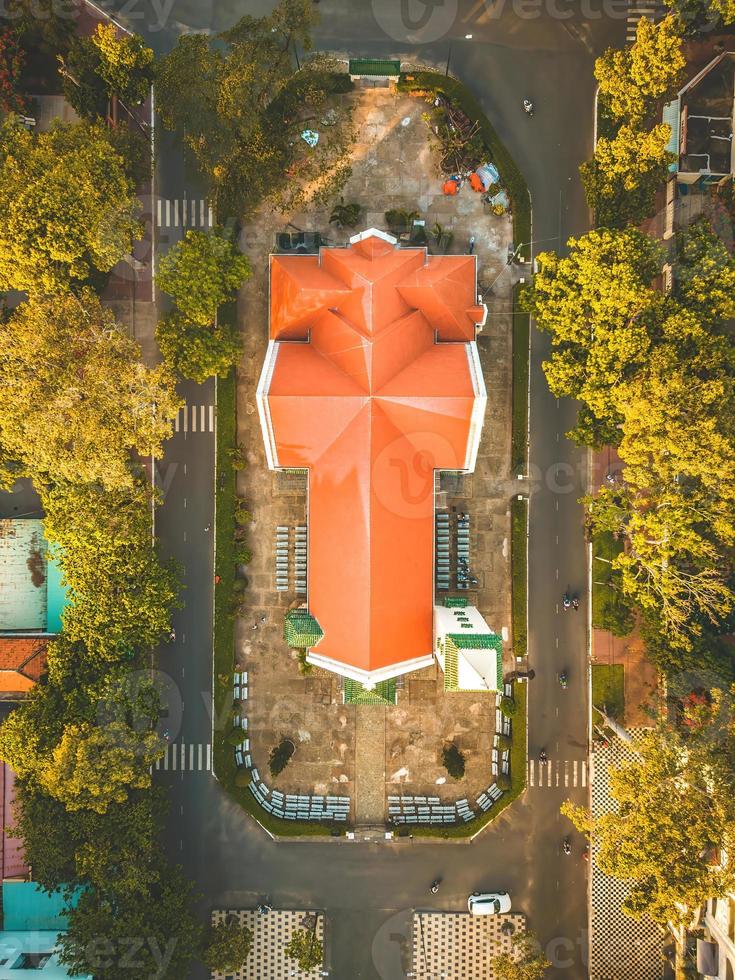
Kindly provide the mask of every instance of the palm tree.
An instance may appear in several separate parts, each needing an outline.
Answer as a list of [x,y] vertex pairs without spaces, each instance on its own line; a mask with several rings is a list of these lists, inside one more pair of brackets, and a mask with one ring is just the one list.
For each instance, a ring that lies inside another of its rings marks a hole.
[[344,197],[341,197],[339,203],[334,206],[332,213],[329,219],[329,224],[334,224],[339,228],[354,228],[358,221],[362,210],[361,206],[357,203],[344,204]]

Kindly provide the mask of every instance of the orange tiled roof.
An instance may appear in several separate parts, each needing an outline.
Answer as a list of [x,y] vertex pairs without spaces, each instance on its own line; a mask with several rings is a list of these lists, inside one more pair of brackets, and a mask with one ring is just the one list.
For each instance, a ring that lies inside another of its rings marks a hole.
[[370,674],[432,653],[434,470],[466,468],[477,438],[477,406],[485,391],[477,365],[474,336],[485,309],[477,304],[475,258],[470,256],[432,257],[423,249],[401,248],[373,233],[347,248],[322,249],[319,256],[271,256],[271,332],[273,342],[261,380],[259,403],[272,466],[309,468],[309,607],[325,634],[314,653]]
[[26,637],[0,636],[0,694],[19,693],[28,693],[45,669],[48,642],[46,638]]

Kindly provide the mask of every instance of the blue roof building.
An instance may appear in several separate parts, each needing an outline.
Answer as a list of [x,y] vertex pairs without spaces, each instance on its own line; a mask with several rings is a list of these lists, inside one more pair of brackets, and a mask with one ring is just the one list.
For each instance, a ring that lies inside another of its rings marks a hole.
[[3,929],[0,933],[0,980],[17,980],[21,970],[34,970],[41,980],[64,980],[76,976],[81,980],[94,980],[91,974],[81,977],[71,974],[58,960],[57,947],[59,935],[69,927],[65,912],[78,902],[81,888],[68,898],[60,891],[49,894],[32,882],[3,882],[2,888],[3,904]]

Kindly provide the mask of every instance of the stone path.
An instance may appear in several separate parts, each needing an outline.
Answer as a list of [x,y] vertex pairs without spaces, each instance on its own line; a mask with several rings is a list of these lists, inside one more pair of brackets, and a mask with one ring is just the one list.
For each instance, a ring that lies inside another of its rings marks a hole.
[[322,969],[319,965],[308,971],[301,970],[295,961],[286,955],[285,948],[295,931],[315,926],[316,937],[323,942],[324,936],[324,917],[322,913],[290,910],[274,910],[262,916],[255,910],[215,910],[212,914],[212,925],[227,921],[231,917],[241,925],[250,929],[253,934],[253,945],[247,960],[239,970],[225,972],[215,971],[211,973],[212,980],[283,980],[294,977],[306,980],[322,976]]
[[494,957],[501,953],[510,951],[512,933],[507,934],[502,931],[504,925],[510,924],[514,933],[525,932],[525,916],[518,914],[483,916],[473,916],[468,913],[440,912],[418,912],[414,914],[413,933],[413,975],[422,978],[444,977],[450,980],[473,977],[491,980],[495,974],[491,964]]
[[[623,913],[622,905],[630,890],[626,883],[607,876],[597,866],[596,857],[597,849],[593,840],[592,853],[591,909],[590,933],[591,932],[589,973],[591,980],[606,980],[611,977],[623,977],[627,980],[658,980],[662,974],[662,951],[664,940],[663,930],[649,919],[634,920]],[[593,752],[591,767],[591,792],[592,814],[595,819],[612,810],[615,805],[609,794],[609,769],[634,754],[634,749],[615,737],[605,746]],[[635,737],[639,729],[628,730]]]
[[355,753],[355,822],[357,826],[373,826],[383,823],[385,818],[385,744],[386,708],[378,705],[357,705],[356,710]]

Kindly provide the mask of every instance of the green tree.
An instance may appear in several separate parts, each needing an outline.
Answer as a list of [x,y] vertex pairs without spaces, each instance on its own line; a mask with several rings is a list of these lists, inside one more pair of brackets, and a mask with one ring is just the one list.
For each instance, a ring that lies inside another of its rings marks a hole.
[[55,0],[4,0],[2,11],[4,18],[16,28],[21,37],[22,45],[26,51],[33,51],[45,58],[53,60],[58,52],[66,51],[74,35],[75,27],[74,18],[68,15],[70,11]]
[[635,44],[623,49],[609,49],[595,62],[595,76],[599,84],[600,93],[613,116],[632,125],[640,125],[650,113],[658,100],[676,88],[686,64],[682,48],[682,25],[676,16],[669,15],[657,24],[644,17],[638,21]]
[[12,116],[0,128],[0,209],[4,217],[0,230],[0,290],[17,289],[36,294],[67,289],[70,281],[84,282],[95,269],[106,273],[131,249],[133,239],[141,232],[137,218],[139,206],[123,160],[113,146],[104,126],[85,122],[72,125],[58,125],[50,131],[33,135]]
[[145,43],[141,35],[120,33],[113,24],[98,23],[95,34],[91,38],[91,42],[100,52],[100,63],[99,72],[110,93],[119,96],[125,103],[136,104],[142,103],[148,94],[152,80],[154,53]]
[[129,980],[131,969],[130,936],[142,940],[134,959],[136,976],[155,977],[159,980],[178,980],[188,974],[191,961],[201,955],[202,927],[191,915],[191,887],[178,868],[159,868],[154,885],[128,896],[120,896],[112,890],[90,889],[83,892],[76,908],[70,911],[68,931],[60,935],[61,960],[73,974],[93,974],[96,980]]
[[6,453],[23,463],[41,481],[97,482],[110,489],[131,486],[130,452],[160,456],[163,441],[172,434],[172,421],[181,403],[174,390],[174,379],[166,366],[147,368],[142,364],[139,346],[124,333],[112,314],[89,289],[77,296],[71,293],[34,299],[22,304],[0,330],[0,360],[5,368],[0,376],[0,441]]
[[127,661],[139,649],[147,650],[155,646],[170,629],[171,610],[178,602],[179,581],[172,563],[161,564],[151,541],[151,494],[149,486],[142,480],[136,480],[132,487],[110,490],[94,484],[78,486],[60,483],[44,492],[45,532],[50,543],[59,549],[61,567],[71,600],[64,613],[64,634],[71,640],[83,641],[87,658]]
[[223,922],[210,928],[207,944],[204,955],[204,962],[210,970],[227,973],[237,972],[246,962],[252,949],[253,935],[251,930],[237,923],[230,923]]
[[674,272],[675,282],[675,295],[687,309],[697,313],[704,321],[711,322],[725,321],[735,317],[735,259],[721,238],[714,233],[708,220],[702,217],[678,233]]
[[610,792],[617,809],[592,821],[588,813],[565,811],[584,830],[591,828],[597,848],[597,864],[604,873],[631,885],[622,910],[635,920],[645,915],[665,926],[671,922],[680,942],[698,909],[710,898],[721,896],[735,888],[735,868],[727,862],[715,863],[712,859],[713,848],[725,847],[732,838],[734,817],[731,771],[723,782],[713,754],[690,744],[686,749],[675,734],[656,730],[648,733],[635,743],[635,755],[610,771]]
[[305,972],[310,971],[323,964],[323,945],[316,935],[316,931],[301,929],[295,930],[285,949],[286,955],[297,962],[300,969]]
[[0,22],[0,108],[4,113],[23,112],[26,104],[26,99],[20,90],[21,82],[21,74],[25,60],[24,52],[20,46],[17,33],[10,27],[3,27]]
[[237,362],[242,350],[239,336],[233,327],[223,322],[211,327],[195,324],[174,312],[164,317],[156,327],[156,339],[165,361],[171,368],[182,376],[201,383],[213,375],[225,377]]
[[148,788],[151,784],[150,766],[165,753],[165,744],[155,732],[139,733],[120,722],[113,722],[102,728],[83,724],[68,726],[50,758],[40,771],[39,780],[42,787],[70,811],[89,809],[104,814],[112,804],[127,802],[130,790]]
[[535,316],[538,326],[552,334],[552,357],[543,365],[551,390],[558,397],[572,397],[582,401],[579,423],[571,435],[579,443],[597,446],[620,442],[620,416],[615,393],[627,379],[636,373],[647,359],[663,300],[650,289],[650,282],[661,268],[661,254],[657,244],[634,228],[617,231],[602,229],[569,241],[569,255],[561,258],[553,252],[539,254],[533,287],[524,293],[524,303]]
[[340,197],[339,203],[335,205],[329,219],[329,224],[334,224],[339,228],[354,228],[359,220],[363,208],[357,203],[344,204],[344,198]]
[[189,230],[184,237],[160,260],[157,280],[160,287],[172,297],[183,317],[192,323],[204,327],[212,325],[220,305],[230,298],[233,294],[251,274],[250,264],[246,256],[241,253],[230,240],[218,233],[207,234],[201,231]]
[[93,44],[91,39],[85,36],[76,36],[73,41],[67,54],[57,56],[64,97],[81,117],[93,121],[106,117],[108,112],[109,92],[100,74],[101,58],[99,49]]
[[714,26],[720,21],[726,26],[735,22],[735,0],[666,0],[667,5],[675,12],[687,27],[689,33],[694,34],[699,30]]
[[655,126],[649,131],[638,129],[626,123],[621,126],[614,138],[599,137],[593,159],[579,167],[588,205],[594,210],[598,226],[622,227],[628,224],[637,224],[653,213],[656,193],[666,177],[669,165],[676,159],[667,149],[672,127],[664,123]]
[[540,980],[551,965],[541,949],[537,939],[530,933],[516,933],[511,940],[512,947],[511,952],[498,954],[491,960],[492,975],[499,980]]
[[[341,84],[335,77],[335,65],[323,56],[312,57],[295,73],[291,53],[292,44],[298,42],[301,48],[309,51],[316,10],[310,0],[282,0],[268,17],[245,17],[214,40],[200,35],[182,35],[173,51],[162,59],[157,70],[158,105],[165,128],[178,130],[205,181],[220,217],[243,216],[264,200],[272,200],[285,207],[304,203],[307,186],[308,196],[336,194],[349,172],[341,164],[352,132],[347,124],[350,108],[328,98]],[[313,149],[300,136],[306,128],[317,128],[321,138]]]
[[457,780],[462,779],[465,773],[465,756],[454,742],[451,742],[442,749],[442,763],[451,777]]

